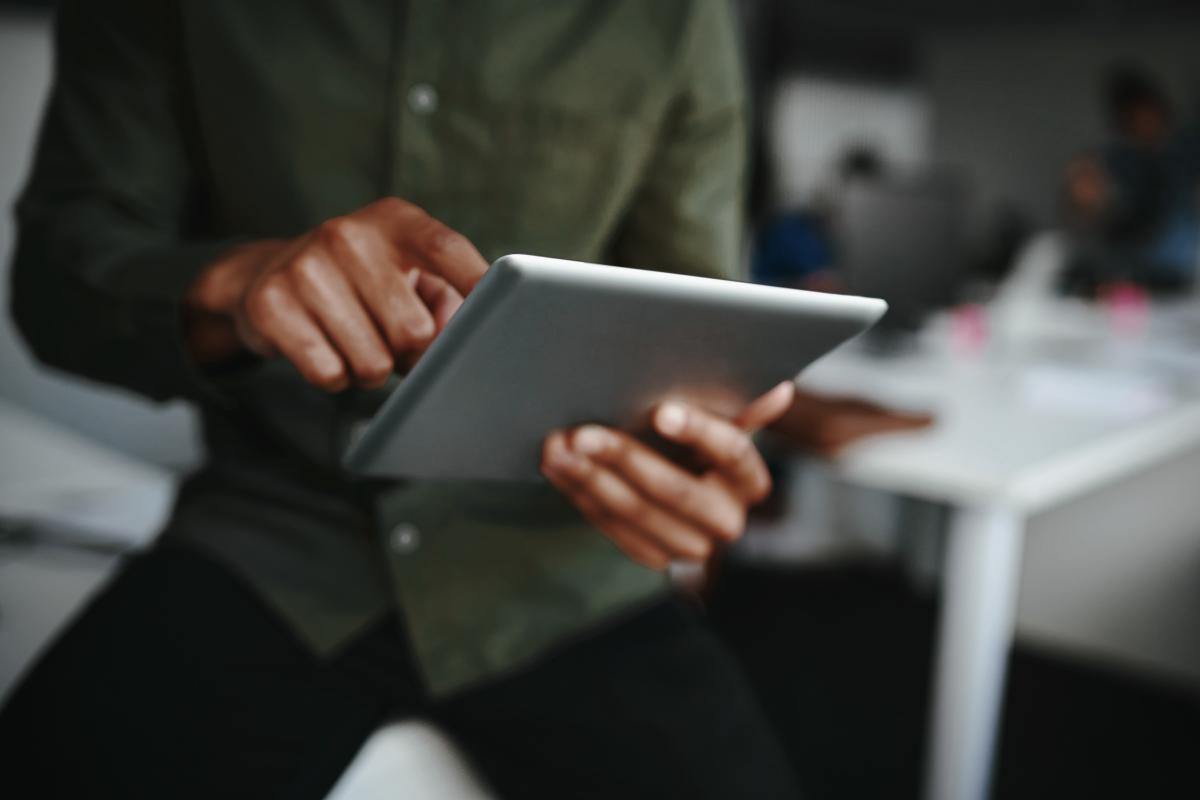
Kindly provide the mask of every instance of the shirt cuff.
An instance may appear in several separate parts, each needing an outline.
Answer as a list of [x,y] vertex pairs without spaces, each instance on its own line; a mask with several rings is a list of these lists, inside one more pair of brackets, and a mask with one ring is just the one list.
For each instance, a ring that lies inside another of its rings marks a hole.
[[128,306],[123,316],[130,328],[129,334],[141,340],[139,351],[146,360],[145,368],[153,374],[151,395],[161,397],[179,397],[203,404],[232,405],[232,400],[221,388],[220,373],[205,369],[194,359],[187,346],[184,298],[198,275],[211,263],[243,240],[233,239],[153,248],[133,256],[121,269],[121,294]]

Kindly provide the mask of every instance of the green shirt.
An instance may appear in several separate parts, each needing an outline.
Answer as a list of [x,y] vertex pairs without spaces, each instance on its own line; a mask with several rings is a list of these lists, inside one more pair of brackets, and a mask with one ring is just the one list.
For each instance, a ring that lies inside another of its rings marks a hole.
[[63,0],[59,11],[56,75],[31,179],[18,207],[19,236],[13,275],[14,316],[36,355],[50,365],[158,400],[186,397],[201,411],[208,459],[183,487],[165,537],[188,541],[231,565],[319,654],[333,653],[367,625],[399,607],[431,690],[441,693],[527,661],[569,636],[663,591],[665,578],[626,559],[545,484],[418,483],[383,485],[357,481],[338,466],[351,429],[378,406],[385,392],[324,393],[306,384],[286,361],[247,361],[205,374],[190,362],[181,337],[181,296],[198,271],[233,241],[295,235],[385,195],[403,196],[468,236],[488,259],[516,252],[728,277],[739,260],[740,193],[744,158],[744,97],[730,9],[720,0],[513,0],[438,2],[359,0]]

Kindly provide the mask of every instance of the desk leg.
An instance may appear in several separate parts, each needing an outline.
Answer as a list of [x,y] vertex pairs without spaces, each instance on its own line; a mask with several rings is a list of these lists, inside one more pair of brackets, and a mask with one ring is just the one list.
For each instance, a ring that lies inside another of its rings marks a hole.
[[1024,521],[1021,515],[1007,508],[960,508],[953,520],[948,540],[928,754],[925,797],[929,800],[985,800],[988,792],[1015,614]]

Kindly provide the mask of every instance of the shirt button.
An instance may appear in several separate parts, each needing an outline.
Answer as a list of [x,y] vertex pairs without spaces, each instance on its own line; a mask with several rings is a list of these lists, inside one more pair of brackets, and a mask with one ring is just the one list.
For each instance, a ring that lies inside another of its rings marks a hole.
[[419,83],[412,86],[408,93],[408,103],[412,111],[418,114],[425,115],[431,114],[437,110],[439,100],[438,95],[434,87],[427,83]]
[[408,554],[414,552],[420,544],[420,533],[416,526],[408,523],[400,523],[391,530],[389,537],[389,544],[393,552],[400,554]]

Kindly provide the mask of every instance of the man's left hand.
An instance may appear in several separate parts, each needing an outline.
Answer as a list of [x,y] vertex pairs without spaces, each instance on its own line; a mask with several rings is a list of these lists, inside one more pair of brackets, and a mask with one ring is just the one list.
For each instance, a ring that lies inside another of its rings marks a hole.
[[655,569],[665,569],[672,560],[705,561],[718,544],[736,541],[743,533],[748,507],[766,498],[772,486],[767,468],[751,438],[752,432],[779,419],[792,405],[796,388],[789,380],[752,402],[735,419],[726,419],[686,403],[672,400],[655,408],[651,418],[656,434],[684,448],[705,466],[699,473],[681,466],[624,432],[594,424],[552,433],[544,442],[542,472],[589,520],[635,561]]

